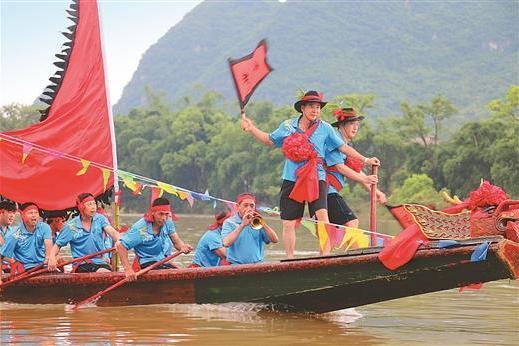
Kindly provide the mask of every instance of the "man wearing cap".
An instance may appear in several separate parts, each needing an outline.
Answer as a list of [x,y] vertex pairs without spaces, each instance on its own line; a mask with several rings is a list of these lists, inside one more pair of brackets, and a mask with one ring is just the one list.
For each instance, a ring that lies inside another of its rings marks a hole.
[[196,267],[212,267],[227,264],[226,255],[226,250],[223,243],[221,231],[222,231],[222,226],[224,222],[230,215],[230,211],[221,211],[215,215],[215,222],[209,226],[207,231],[200,239],[197,245],[193,262],[190,266],[191,268]]
[[[321,108],[326,105],[322,94],[315,91],[307,91],[303,97],[294,104],[294,108],[301,114],[297,117],[282,122],[276,130],[269,134],[257,128],[250,119],[243,113],[241,124],[243,130],[249,132],[260,142],[266,145],[281,147],[286,158],[282,176],[283,182],[281,187],[280,202],[281,218],[283,222],[283,231],[285,250],[288,258],[293,258],[296,239],[295,232],[296,220],[303,218],[305,202],[309,204],[310,213],[316,215],[318,220],[328,224],[326,175],[323,162],[326,151],[337,150],[367,163],[377,165],[381,162],[376,158],[366,158],[351,147],[346,145],[330,124],[320,119]],[[330,254],[331,248],[329,240],[321,254]]]
[[[328,206],[328,214],[331,223],[353,227],[358,227],[359,221],[357,217],[339,193],[346,183],[344,176],[359,182],[369,191],[370,185],[378,183],[378,179],[376,175],[367,175],[362,172],[363,162],[347,156],[337,150],[333,150],[326,153],[325,159],[327,166],[328,196],[327,200]],[[350,146],[353,139],[357,134],[360,127],[360,122],[365,118],[362,116],[358,116],[353,108],[342,108],[334,111],[333,114],[336,119],[331,125],[337,128],[339,133],[344,141]],[[382,203],[387,203],[386,195],[378,189],[376,191],[377,200]]]
[[[145,268],[165,258],[165,241],[168,236],[177,250],[186,254],[192,251],[192,246],[183,242],[176,232],[175,225],[171,219],[176,220],[176,215],[172,213],[171,205],[168,199],[160,197],[153,201],[150,210],[127,231],[120,238],[116,243],[116,247],[128,279],[132,281],[136,279],[136,273],[129,261],[128,254],[128,250],[133,249],[137,257],[140,268]],[[153,269],[173,269],[174,267],[168,263],[166,263]]]
[[264,248],[265,244],[274,243],[278,243],[278,237],[274,230],[261,219],[261,228],[257,229],[253,229],[250,224],[253,218],[259,216],[256,210],[256,199],[254,195],[250,193],[242,193],[237,198],[237,212],[232,216],[225,220],[222,227],[223,244],[227,247],[227,260],[232,264],[249,264],[262,262],[264,258]]
[[[60,249],[70,243],[71,253],[73,258],[80,258],[106,249],[105,240],[108,235],[115,241],[119,239],[119,234],[110,224],[107,218],[97,212],[97,204],[92,194],[88,193],[81,193],[76,200],[76,205],[79,212],[79,215],[66,222],[56,239],[50,254],[48,267],[50,271],[55,271],[58,264]],[[106,272],[111,271],[108,256],[100,255],[81,262],[74,263],[73,268],[73,272],[81,273],[88,272]]]
[[16,204],[9,201],[5,200],[0,202],[0,246],[4,245],[6,235],[15,229],[12,226],[15,218],[16,212]]
[[[22,223],[14,230],[6,235],[5,242],[0,249],[0,258],[6,257],[14,260],[18,263],[11,264],[11,274],[17,274],[47,262],[50,251],[52,247],[51,232],[50,227],[40,219],[40,212],[38,206],[32,202],[28,202],[21,205],[20,208]],[[0,274],[0,282],[1,280],[1,272]]]

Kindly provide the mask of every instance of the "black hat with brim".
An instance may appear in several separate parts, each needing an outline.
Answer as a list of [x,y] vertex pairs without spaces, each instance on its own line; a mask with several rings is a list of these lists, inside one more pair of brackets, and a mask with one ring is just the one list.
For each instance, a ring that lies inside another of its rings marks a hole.
[[322,108],[328,103],[323,101],[323,94],[316,91],[311,90],[311,91],[306,92],[304,96],[294,104],[294,107],[297,112],[302,113],[301,108],[302,105],[309,103],[315,102],[320,103],[321,108]]

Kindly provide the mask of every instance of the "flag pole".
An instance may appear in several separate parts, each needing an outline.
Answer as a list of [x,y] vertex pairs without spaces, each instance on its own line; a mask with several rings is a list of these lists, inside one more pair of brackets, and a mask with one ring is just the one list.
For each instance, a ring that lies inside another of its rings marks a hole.
[[[377,185],[376,183],[371,185],[370,192],[370,231],[372,232],[376,232],[377,228],[376,209],[376,197]],[[371,233],[370,235],[371,241],[371,246],[376,246],[377,244],[377,238],[375,233]],[[371,173],[373,175],[377,175],[378,167],[379,166],[373,165],[372,164]]]
[[[105,91],[107,106],[109,120],[110,132],[112,147],[113,176],[114,198],[113,212],[114,226],[118,231],[120,227],[120,191],[118,181],[118,167],[117,152],[114,122],[112,109],[109,88],[109,80],[107,74],[107,65],[103,39],[102,14],[98,5],[99,27],[101,47],[102,59],[104,71],[105,83]],[[112,257],[112,265],[113,271],[118,271],[118,260],[117,253],[114,253]]]

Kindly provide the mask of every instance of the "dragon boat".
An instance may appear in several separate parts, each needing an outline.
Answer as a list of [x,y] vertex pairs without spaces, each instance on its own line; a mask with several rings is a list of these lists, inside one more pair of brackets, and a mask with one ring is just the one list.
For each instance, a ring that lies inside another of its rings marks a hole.
[[[516,279],[519,274],[519,244],[500,236],[461,240],[456,245],[448,248],[439,248],[439,242],[432,241],[427,245],[421,245],[410,262],[395,270],[388,269],[377,259],[382,248],[376,247],[349,251],[344,255],[286,260],[249,265],[150,271],[137,281],[129,283],[104,295],[96,302],[97,306],[141,305],[150,304],[209,304],[233,302],[246,302],[262,304],[265,308],[280,311],[321,313],[399,298],[503,279]],[[125,274],[121,272],[105,273],[84,273],[46,274],[19,282],[5,288],[0,294],[0,301],[33,304],[74,304],[125,278]],[[489,245],[485,261],[472,262],[470,258],[475,249],[486,241]]]

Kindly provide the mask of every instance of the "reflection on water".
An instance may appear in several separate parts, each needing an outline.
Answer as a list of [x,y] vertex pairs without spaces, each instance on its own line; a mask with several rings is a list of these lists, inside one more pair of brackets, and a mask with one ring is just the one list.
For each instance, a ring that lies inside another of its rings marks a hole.
[[[29,305],[0,303],[0,345],[19,343],[51,345],[104,344],[160,344],[173,343],[197,345],[325,345],[407,345],[411,344],[430,345],[471,345],[475,344],[498,345],[519,345],[519,285],[517,281],[503,280],[486,284],[480,291],[466,291],[450,290],[318,315],[277,313],[263,310],[260,304],[231,303],[218,305],[161,305],[105,308],[91,307],[77,311],[67,311],[66,305]],[[210,218],[183,219],[177,226],[182,238],[194,245],[206,226],[211,223]],[[298,235],[299,256],[317,255],[316,240],[308,232],[300,231]],[[285,256],[281,244],[268,248],[267,258],[271,260],[280,259]],[[190,263],[192,255],[182,256],[180,261],[184,264]],[[280,224],[274,223],[277,230]]]

